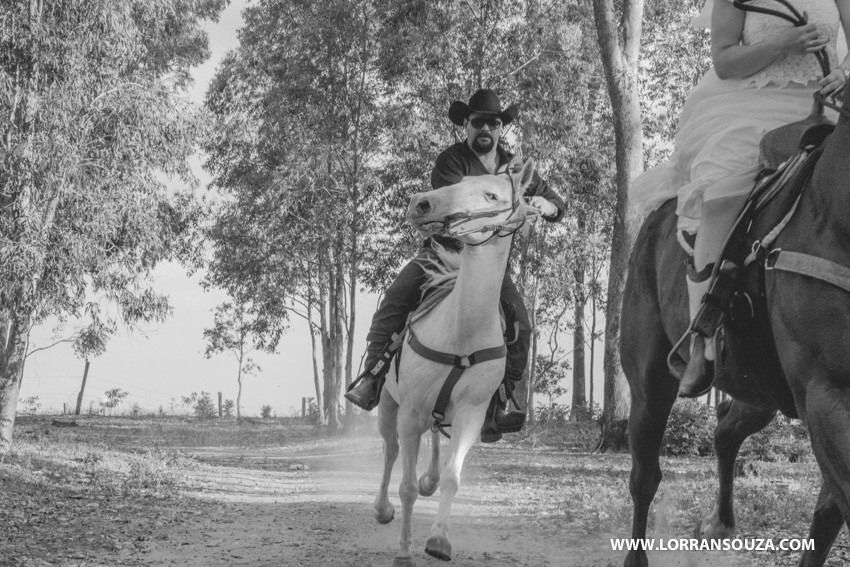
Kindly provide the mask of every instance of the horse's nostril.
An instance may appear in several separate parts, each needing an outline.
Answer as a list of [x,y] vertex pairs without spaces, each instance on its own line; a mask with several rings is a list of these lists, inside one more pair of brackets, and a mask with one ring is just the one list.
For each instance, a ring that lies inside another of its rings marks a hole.
[[422,199],[417,203],[415,207],[417,214],[422,215],[429,213],[431,210],[431,205],[427,199]]

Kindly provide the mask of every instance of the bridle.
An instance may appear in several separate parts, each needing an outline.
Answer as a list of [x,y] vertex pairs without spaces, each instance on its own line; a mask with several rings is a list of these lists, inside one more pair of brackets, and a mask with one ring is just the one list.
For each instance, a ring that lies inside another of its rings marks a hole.
[[[460,212],[448,215],[440,221],[433,221],[427,224],[442,223],[442,228],[433,234],[453,238],[480,232],[492,232],[490,237],[479,243],[474,244],[466,243],[465,246],[481,246],[495,237],[503,238],[512,236],[523,227],[528,218],[536,216],[537,212],[528,212],[520,217],[514,216],[519,208],[519,204],[516,184],[509,168],[494,175],[507,174],[511,184],[511,206],[494,210],[470,213]],[[466,224],[477,219],[494,217],[510,211],[511,214],[504,221],[475,228],[462,228]]]
[[[807,24],[807,18],[800,14],[788,0],[775,0],[787,8],[791,14],[759,6],[748,4],[754,0],[733,0],[733,5],[740,10],[767,14],[784,19],[799,27]],[[837,103],[836,98],[847,88],[847,81],[844,85],[828,97],[823,95],[818,91],[814,94],[815,104],[815,114],[822,115],[825,106],[835,110],[846,117],[850,118],[850,111]],[[813,53],[817,59],[824,77],[830,74],[831,69],[829,57],[825,50]]]

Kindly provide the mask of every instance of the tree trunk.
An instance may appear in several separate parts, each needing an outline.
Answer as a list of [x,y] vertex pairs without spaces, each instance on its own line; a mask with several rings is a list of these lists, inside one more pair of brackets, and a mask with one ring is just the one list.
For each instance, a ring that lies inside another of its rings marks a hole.
[[308,327],[310,333],[311,343],[311,349],[314,383],[316,395],[316,402],[318,413],[318,424],[324,424],[324,418],[325,414],[321,388],[321,384],[318,366],[318,357],[316,337],[316,331],[314,327],[313,314],[313,287],[312,278],[308,276],[308,292],[307,305]]
[[591,296],[591,315],[590,336],[591,338],[589,347],[590,353],[589,376],[589,390],[588,407],[592,413],[594,410],[594,405],[595,355],[596,334],[597,324],[597,316],[596,297],[594,292]]
[[77,400],[75,414],[80,416],[85,387],[90,366],[90,361],[86,358],[85,363],[84,372],[82,380],[81,388],[78,395]]
[[[350,237],[349,278],[348,320],[346,327],[346,335],[344,381],[346,391],[353,378],[352,374],[355,326],[356,318],[356,294],[358,275],[358,248],[356,220],[358,216],[357,206],[358,196],[357,183],[355,180],[354,184],[352,200],[354,204],[354,212]],[[353,428],[353,405],[347,398],[345,403],[346,419],[345,431],[352,432]]]
[[580,267],[574,270],[575,285],[574,300],[573,358],[573,372],[571,420],[576,421],[585,421],[587,417],[587,400],[585,395],[586,387],[584,317],[584,312],[586,301],[584,290],[584,269]]
[[242,360],[240,357],[239,362],[239,366],[237,379],[238,385],[237,397],[236,404],[236,410],[237,424],[242,424],[241,409],[241,405],[242,383],[243,379],[242,374]]
[[334,327],[333,356],[333,380],[332,399],[338,415],[342,386],[344,379],[345,342],[346,314],[345,305],[346,301],[345,274],[342,249],[344,245],[342,236],[336,242],[336,254],[334,276],[334,317],[331,322]]
[[538,346],[538,338],[539,334],[536,327],[532,333],[531,344],[531,359],[526,392],[526,406],[527,418],[530,425],[535,424],[534,403],[534,385],[536,378],[536,365]]
[[5,458],[11,447],[17,406],[27,347],[30,313],[13,314],[8,310],[6,320],[0,319],[0,463]]
[[621,18],[616,22],[614,0],[593,0],[598,39],[602,53],[608,91],[612,105],[616,146],[617,190],[607,294],[604,365],[603,435],[600,446],[601,450],[618,450],[627,447],[625,423],[628,417],[629,407],[628,389],[619,359],[619,329],[621,302],[633,232],[628,214],[628,191],[631,179],[643,170],[643,163],[638,81],[638,61],[644,1],[640,0],[623,0]]

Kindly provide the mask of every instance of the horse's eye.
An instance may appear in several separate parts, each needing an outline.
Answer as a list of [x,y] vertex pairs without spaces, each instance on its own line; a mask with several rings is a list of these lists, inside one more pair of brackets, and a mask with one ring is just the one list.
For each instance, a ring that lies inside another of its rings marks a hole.
[[495,201],[499,198],[496,194],[491,192],[487,192],[486,194],[485,192],[485,198],[490,201]]

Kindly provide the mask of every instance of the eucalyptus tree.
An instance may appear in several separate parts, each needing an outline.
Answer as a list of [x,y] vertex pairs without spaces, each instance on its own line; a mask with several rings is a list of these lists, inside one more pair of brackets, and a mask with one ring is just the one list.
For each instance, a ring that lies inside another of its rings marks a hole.
[[50,315],[87,317],[95,331],[83,336],[106,336],[118,319],[130,323],[161,319],[170,311],[166,298],[151,288],[146,277],[157,262],[178,253],[181,232],[187,228],[183,208],[193,206],[191,197],[180,198],[167,189],[168,177],[191,184],[192,176],[187,163],[203,127],[203,120],[180,94],[189,81],[189,68],[208,57],[208,44],[200,22],[217,18],[226,0],[128,0],[120,3],[104,0],[6,0],[0,7],[0,140],[2,151],[0,162],[0,457],[9,450],[29,333],[32,327]]
[[237,423],[241,424],[241,400],[244,377],[257,373],[260,369],[250,356],[257,347],[258,338],[261,345],[267,331],[264,327],[265,320],[255,317],[250,302],[245,300],[231,302],[225,302],[218,306],[214,315],[214,322],[212,327],[204,330],[204,337],[207,343],[203,354],[207,359],[218,354],[229,354],[233,356],[237,364],[236,378],[237,382],[236,413]]
[[209,90],[206,103],[216,118],[215,130],[209,142],[207,167],[214,173],[214,184],[226,195],[209,236],[214,245],[208,281],[227,290],[234,297],[251,297],[257,316],[265,319],[272,332],[266,347],[273,350],[289,320],[296,315],[308,321],[311,336],[321,338],[323,388],[316,387],[331,429],[339,427],[337,408],[343,383],[351,382],[356,298],[366,232],[370,224],[365,204],[378,184],[373,172],[380,140],[377,101],[380,94],[374,75],[373,61],[378,30],[373,3],[366,0],[330,0],[326,2],[263,0],[245,10],[245,26],[240,32],[240,47],[227,55]]
[[[629,409],[628,390],[619,360],[619,315],[629,254],[641,218],[629,205],[628,194],[631,180],[643,171],[645,162],[644,133],[649,132],[651,163],[659,159],[671,148],[679,105],[707,67],[708,58],[704,33],[691,30],[689,25],[702,3],[698,0],[679,2],[668,0],[593,0],[598,42],[601,52],[608,92],[613,112],[616,155],[616,192],[606,305],[603,420],[604,424],[602,447],[616,448],[625,446],[625,423]],[[646,23],[647,37],[642,36]],[[642,56],[641,45],[646,48]]]

